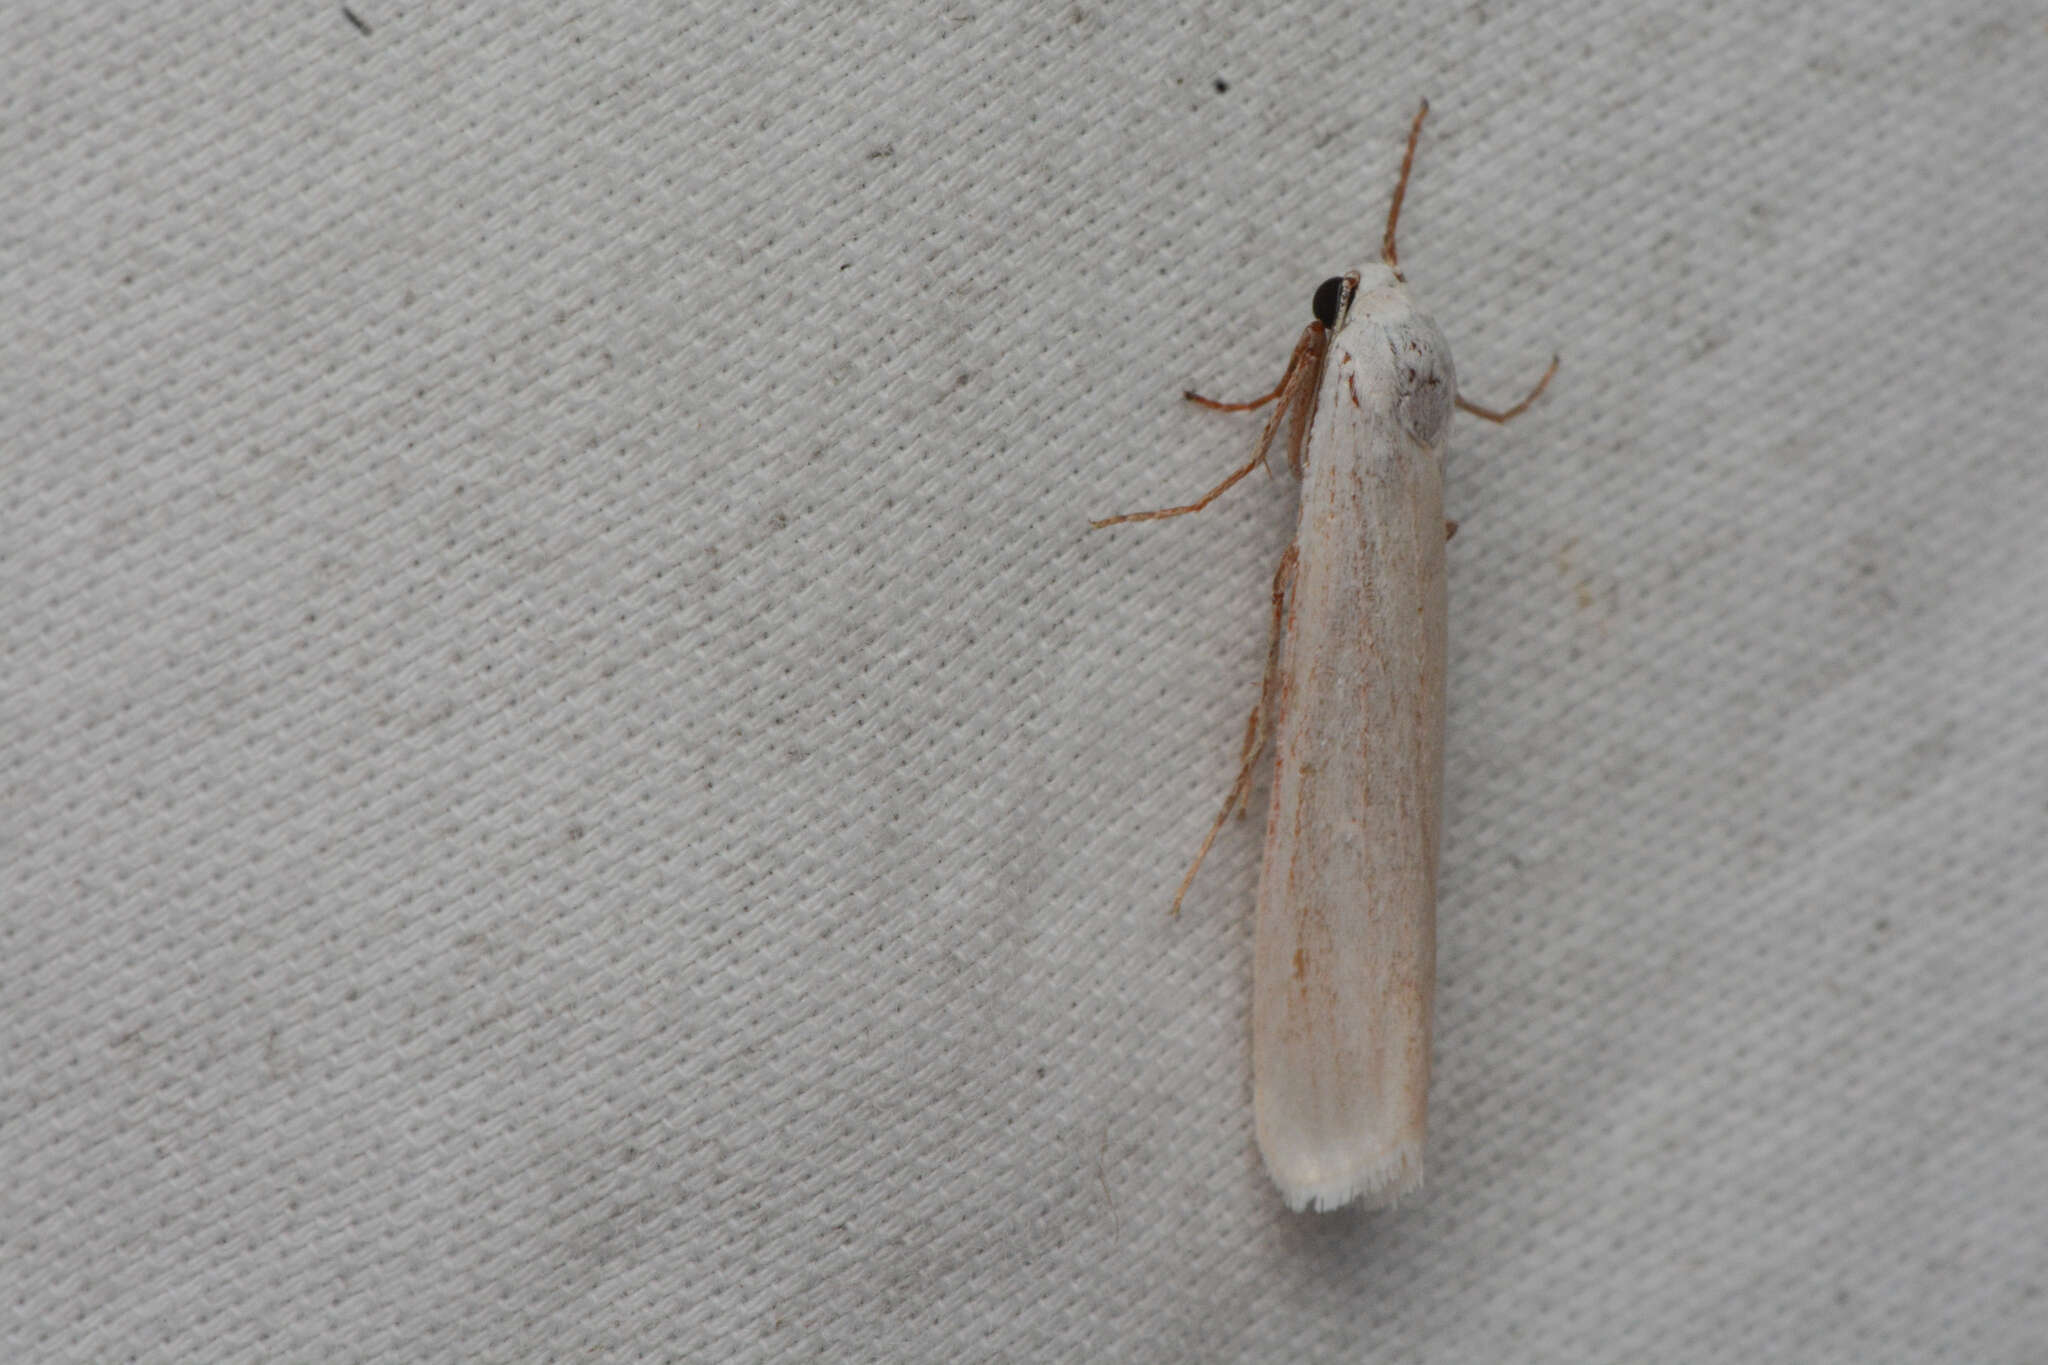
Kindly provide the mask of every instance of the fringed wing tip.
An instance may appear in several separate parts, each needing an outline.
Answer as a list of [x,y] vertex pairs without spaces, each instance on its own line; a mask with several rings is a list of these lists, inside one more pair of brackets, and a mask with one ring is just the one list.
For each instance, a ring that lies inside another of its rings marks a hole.
[[1268,1170],[1288,1207],[1294,1211],[1331,1212],[1358,1200],[1364,1209],[1394,1208],[1402,1198],[1417,1191],[1423,1183],[1423,1154],[1419,1144],[1404,1144],[1389,1151],[1370,1155],[1361,1155],[1333,1166],[1315,1163],[1321,1170],[1302,1170],[1285,1176],[1269,1157]]

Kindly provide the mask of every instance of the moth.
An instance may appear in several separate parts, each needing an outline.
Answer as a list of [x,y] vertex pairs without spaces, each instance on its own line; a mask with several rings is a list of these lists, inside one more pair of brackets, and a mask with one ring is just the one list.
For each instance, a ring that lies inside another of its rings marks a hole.
[[1457,527],[1444,518],[1444,464],[1453,409],[1501,424],[1529,409],[1556,373],[1557,357],[1525,399],[1502,411],[1460,397],[1450,350],[1435,322],[1414,302],[1398,265],[1395,234],[1428,101],[1415,113],[1381,242],[1381,262],[1323,282],[1278,385],[1250,403],[1222,403],[1187,391],[1186,399],[1223,412],[1274,406],[1249,460],[1193,504],[1100,519],[1096,527],[1198,513],[1265,462],[1284,425],[1288,466],[1301,482],[1297,530],[1274,575],[1268,661],[1260,699],[1247,721],[1238,776],[1173,901],[1174,914],[1232,810],[1243,811],[1260,757],[1273,749],[1271,791],[1255,924],[1252,1035],[1255,1131],[1266,1168],[1291,1209],[1333,1210],[1357,1199],[1385,1205],[1418,1188],[1423,1178],[1435,971],[1435,921],[1444,765],[1447,540]]

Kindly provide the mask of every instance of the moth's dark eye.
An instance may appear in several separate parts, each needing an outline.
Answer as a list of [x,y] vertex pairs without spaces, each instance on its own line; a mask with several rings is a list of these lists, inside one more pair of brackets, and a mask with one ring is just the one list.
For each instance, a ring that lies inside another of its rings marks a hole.
[[1341,301],[1345,283],[1343,277],[1333,277],[1323,282],[1316,290],[1312,302],[1313,316],[1327,328],[1334,329],[1337,321],[1337,311]]

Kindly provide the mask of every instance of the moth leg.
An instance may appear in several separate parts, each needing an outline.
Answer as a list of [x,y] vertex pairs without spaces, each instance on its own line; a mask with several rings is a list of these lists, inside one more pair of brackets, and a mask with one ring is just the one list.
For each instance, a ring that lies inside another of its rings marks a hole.
[[1543,392],[1559,367],[1559,358],[1554,355],[1549,366],[1534,388],[1519,402],[1506,410],[1493,410],[1470,402],[1460,395],[1455,400],[1458,408],[1472,415],[1498,424],[1506,422],[1526,411]]
[[[1095,529],[1128,522],[1156,520],[1194,513],[1204,509],[1255,469],[1265,460],[1279,426],[1297,402],[1281,402],[1268,419],[1250,459],[1194,503],[1157,510],[1113,516],[1090,522]],[[1296,345],[1280,382],[1272,394],[1248,404],[1228,405],[1186,394],[1190,399],[1221,410],[1243,410],[1259,406],[1299,386],[1312,386],[1324,353],[1326,329],[1317,321],[1307,325]]]
[[1292,360],[1290,366],[1274,389],[1259,398],[1239,403],[1230,403],[1212,399],[1198,394],[1191,390],[1183,390],[1183,396],[1186,400],[1217,411],[1232,412],[1254,410],[1278,398],[1285,392],[1292,373]]
[[1303,370],[1295,394],[1284,400],[1282,406],[1291,410],[1292,416],[1287,457],[1290,470],[1298,479],[1304,476],[1303,453],[1311,425],[1317,392],[1320,386],[1320,366]]
[[1271,391],[1256,399],[1241,403],[1228,403],[1208,398],[1189,390],[1182,391],[1184,399],[1217,411],[1246,411],[1255,409],[1279,398],[1286,393],[1291,379],[1311,348],[1320,349],[1324,329],[1319,321],[1313,321],[1306,326],[1293,351],[1279,381]]
[[1257,744],[1252,744],[1249,726],[1239,783],[1237,814],[1240,819],[1246,814],[1250,785],[1247,779],[1272,730],[1273,712],[1278,700],[1277,682],[1287,603],[1291,595],[1297,558],[1296,547],[1291,543],[1284,553],[1276,570],[1272,591],[1273,611],[1269,633],[1269,653],[1258,706],[1251,717],[1258,730]]
[[1282,557],[1274,582],[1273,595],[1274,609],[1267,668],[1260,699],[1247,719],[1239,774],[1175,895],[1170,913],[1178,917],[1182,902],[1213,843],[1234,810],[1242,814],[1250,789],[1255,767],[1266,746],[1271,725],[1271,713],[1277,694],[1276,682],[1286,600],[1291,591],[1296,552],[1292,544]]

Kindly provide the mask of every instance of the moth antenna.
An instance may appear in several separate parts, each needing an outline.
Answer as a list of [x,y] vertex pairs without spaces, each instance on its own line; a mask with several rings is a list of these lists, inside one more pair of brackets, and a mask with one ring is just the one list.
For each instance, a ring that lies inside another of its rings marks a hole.
[[1422,124],[1429,110],[1429,103],[1425,97],[1414,116],[1383,237],[1382,260],[1391,269],[1398,271],[1396,244],[1396,229],[1411,171]]

